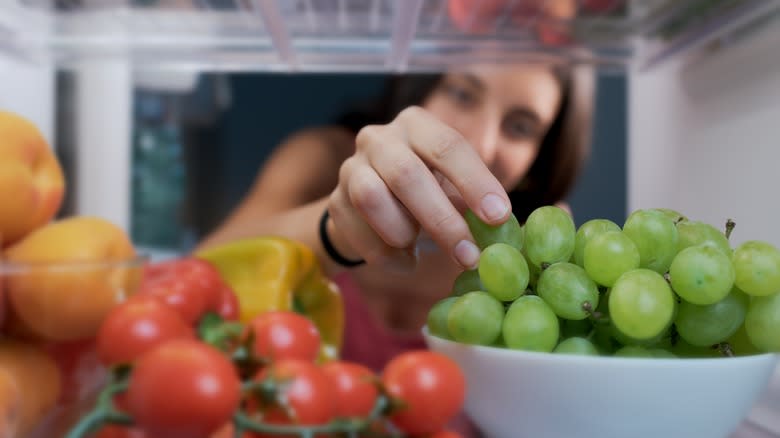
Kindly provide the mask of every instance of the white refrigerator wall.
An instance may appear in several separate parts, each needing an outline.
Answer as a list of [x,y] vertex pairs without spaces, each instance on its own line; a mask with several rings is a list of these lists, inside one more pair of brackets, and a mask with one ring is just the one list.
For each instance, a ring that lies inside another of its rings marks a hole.
[[732,217],[737,225],[732,237],[734,245],[750,239],[763,239],[780,247],[780,203],[777,198],[780,157],[780,58],[776,49],[780,46],[780,31],[772,29],[752,38],[743,46],[732,47],[712,57],[681,62],[650,73],[630,74],[629,101],[628,206],[630,210],[660,206],[675,208],[694,218],[719,226]]
[[[628,210],[663,206],[677,209],[693,218],[720,226],[730,217],[737,223],[732,239],[734,245],[753,239],[766,240],[780,247],[780,203],[777,198],[780,187],[780,58],[776,49],[780,46],[780,32],[774,28],[749,40],[746,46],[732,47],[713,57],[682,62],[651,73],[630,75],[629,97]],[[750,414],[750,420],[761,428],[780,435],[780,368],[778,368],[768,390]]]

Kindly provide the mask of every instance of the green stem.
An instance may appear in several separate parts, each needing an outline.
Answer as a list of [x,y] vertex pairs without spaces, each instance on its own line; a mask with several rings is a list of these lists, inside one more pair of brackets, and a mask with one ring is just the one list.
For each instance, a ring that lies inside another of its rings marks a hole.
[[728,240],[729,239],[734,229],[736,224],[735,223],[732,219],[728,219],[726,222],[725,229],[725,236]]
[[288,435],[298,436],[306,438],[312,438],[317,434],[348,434],[355,437],[358,432],[366,431],[371,425],[385,410],[389,405],[389,401],[385,396],[380,396],[371,412],[366,418],[344,419],[339,419],[323,425],[308,426],[292,425],[278,425],[259,422],[254,420],[242,412],[238,412],[233,416],[233,421],[237,434],[234,436],[239,437],[238,432],[249,431],[274,435]]
[[222,320],[218,315],[212,314],[208,314],[202,318],[198,328],[199,337],[206,343],[215,347],[223,350],[229,347],[228,341],[238,339],[244,331],[244,326],[239,322],[231,322]]
[[126,425],[132,425],[133,421],[131,417],[116,410],[113,403],[113,396],[126,390],[128,386],[126,382],[118,382],[107,386],[99,395],[94,409],[89,413],[67,434],[65,438],[80,438],[85,437],[98,430],[106,423]]

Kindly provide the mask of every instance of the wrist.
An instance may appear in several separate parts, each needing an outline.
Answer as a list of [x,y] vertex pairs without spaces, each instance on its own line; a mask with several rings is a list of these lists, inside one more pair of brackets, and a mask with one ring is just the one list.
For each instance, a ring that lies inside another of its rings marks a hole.
[[344,267],[351,268],[365,264],[365,262],[348,244],[330,217],[328,210],[325,209],[320,219],[319,228],[319,236],[323,248],[332,261]]

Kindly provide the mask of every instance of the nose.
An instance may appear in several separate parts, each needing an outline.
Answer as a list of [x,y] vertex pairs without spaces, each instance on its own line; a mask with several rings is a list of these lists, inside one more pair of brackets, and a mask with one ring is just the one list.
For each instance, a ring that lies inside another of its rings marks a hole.
[[478,120],[474,120],[475,122],[469,131],[467,139],[474,147],[484,162],[489,165],[495,160],[500,140],[500,120],[496,117],[490,115],[486,115]]

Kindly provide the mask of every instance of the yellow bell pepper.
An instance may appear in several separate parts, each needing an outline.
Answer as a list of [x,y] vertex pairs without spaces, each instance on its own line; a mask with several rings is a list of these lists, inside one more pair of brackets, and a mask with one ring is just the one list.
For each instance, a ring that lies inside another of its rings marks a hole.
[[324,275],[313,251],[302,243],[285,238],[272,236],[241,240],[201,250],[195,256],[211,262],[237,294],[240,306],[240,320],[246,323],[262,312],[277,310],[296,310],[309,317],[318,328],[322,341],[320,359],[324,361],[336,359],[342,343],[344,320],[343,304],[337,286]]

